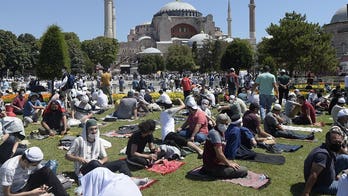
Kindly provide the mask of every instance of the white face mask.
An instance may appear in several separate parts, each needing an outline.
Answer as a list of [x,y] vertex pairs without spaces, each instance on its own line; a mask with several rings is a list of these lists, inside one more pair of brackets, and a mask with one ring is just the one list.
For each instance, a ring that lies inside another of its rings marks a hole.
[[88,138],[91,140],[95,140],[96,136],[96,134],[90,134],[92,133],[88,134]]
[[206,110],[207,109],[207,105],[203,104],[202,103],[201,108],[202,110]]
[[217,129],[218,127],[218,130],[224,133],[227,129],[229,127],[225,124],[218,124]]

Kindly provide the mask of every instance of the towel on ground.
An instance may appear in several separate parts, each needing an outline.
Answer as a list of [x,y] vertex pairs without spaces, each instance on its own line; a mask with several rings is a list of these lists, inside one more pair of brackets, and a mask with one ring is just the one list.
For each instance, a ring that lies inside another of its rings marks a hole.
[[181,167],[181,166],[185,164],[184,162],[174,160],[170,161],[169,161],[165,159],[164,160],[160,162],[155,164],[151,167],[146,170],[150,171],[155,172],[160,174],[163,175],[174,172],[175,171]]
[[200,172],[201,167],[198,167],[188,172],[186,176],[188,178],[196,180],[200,180],[207,181],[207,180],[212,181],[218,180],[220,181],[227,182],[240,185],[246,187],[250,187],[256,189],[260,189],[266,187],[270,183],[270,179],[267,175],[263,174],[256,173],[252,171],[248,171],[248,175],[247,176],[243,178],[225,179],[217,179],[213,177],[207,175]]

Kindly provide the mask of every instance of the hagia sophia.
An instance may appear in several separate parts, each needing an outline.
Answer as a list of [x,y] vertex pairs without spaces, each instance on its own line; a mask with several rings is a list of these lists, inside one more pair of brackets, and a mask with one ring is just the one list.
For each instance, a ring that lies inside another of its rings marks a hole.
[[[169,46],[173,44],[185,44],[192,46],[192,42],[196,42],[198,47],[202,45],[204,41],[209,39],[216,40],[223,40],[230,43],[233,39],[231,26],[232,20],[231,15],[230,0],[228,0],[226,13],[227,17],[226,23],[228,32],[226,33],[222,32],[220,27],[215,26],[214,18],[212,14],[204,15],[192,5],[180,0],[176,0],[166,4],[154,14],[151,22],[137,25],[129,31],[127,38],[127,42],[121,42],[118,57],[121,59],[141,54],[165,54]],[[331,19],[330,23],[323,25],[325,31],[333,34],[332,43],[336,50],[336,54],[341,63],[346,62],[348,72],[348,14],[347,16],[348,3],[335,12]],[[113,5],[113,0],[105,0],[105,32],[103,36],[115,38],[115,9]],[[255,11],[255,4],[254,0],[250,0],[248,5],[249,9],[249,38],[242,38],[248,40],[256,50]]]

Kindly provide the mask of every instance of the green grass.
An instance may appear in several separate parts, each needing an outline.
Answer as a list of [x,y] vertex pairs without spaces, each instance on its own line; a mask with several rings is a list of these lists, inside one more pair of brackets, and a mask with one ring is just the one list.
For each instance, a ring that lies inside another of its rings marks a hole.
[[[143,195],[188,195],[192,196],[199,195],[267,195],[300,195],[303,189],[304,184],[303,171],[303,162],[309,152],[315,147],[319,145],[324,141],[324,136],[330,126],[326,125],[323,129],[323,132],[315,134],[317,142],[310,142],[294,140],[281,139],[277,139],[278,143],[303,145],[303,148],[293,153],[282,153],[286,158],[286,163],[283,165],[273,165],[262,163],[243,161],[235,161],[255,172],[267,174],[271,179],[271,184],[262,190],[257,190],[219,181],[196,181],[185,178],[186,173],[190,170],[203,164],[201,159],[197,159],[197,154],[190,154],[183,160],[186,164],[181,167],[180,169],[173,173],[162,176],[158,174],[144,170],[133,171],[133,175],[139,177],[147,177],[159,180],[149,188],[142,191]],[[56,136],[43,140],[29,140],[32,146],[39,146],[43,151],[45,155],[45,160],[53,159],[57,160],[59,164],[58,169],[58,173],[65,172],[73,172],[73,163],[64,159],[66,151],[57,149],[61,136]],[[107,150],[109,160],[115,160],[125,156],[119,154],[120,149],[126,146],[128,140],[124,138],[112,138],[102,137],[112,143],[113,146]],[[134,122],[121,121],[111,122],[100,128],[102,133],[112,130],[116,130],[121,125],[137,123],[145,119],[150,119],[159,120],[159,112],[155,112]],[[317,121],[321,121],[327,124],[333,122],[327,114],[317,117]],[[75,135],[80,134],[82,128],[72,128],[68,135]],[[40,126],[30,124],[26,130],[27,135],[31,131],[36,129]],[[161,130],[156,130],[154,134],[156,138],[160,138]],[[110,110],[101,115],[95,115],[98,119],[113,111]],[[70,195],[74,195],[73,191],[76,186],[74,183],[74,187],[68,190]],[[254,149],[258,152],[266,152],[262,149]]]

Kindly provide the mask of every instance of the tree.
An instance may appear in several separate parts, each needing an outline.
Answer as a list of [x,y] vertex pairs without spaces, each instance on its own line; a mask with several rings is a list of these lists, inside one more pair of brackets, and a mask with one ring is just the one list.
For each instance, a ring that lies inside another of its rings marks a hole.
[[9,31],[0,30],[0,63],[1,77],[3,77],[7,72],[7,70],[10,70],[12,75],[19,71],[22,73],[23,68],[21,67],[21,63],[26,57],[25,49],[22,43],[18,41],[16,35]]
[[139,74],[149,74],[157,72],[155,71],[163,70],[164,60],[162,56],[158,55],[151,54],[147,54],[140,57],[139,56],[138,66],[138,70]]
[[22,61],[21,63],[23,66],[23,70],[26,70],[26,72],[32,72],[33,69],[34,71],[34,66],[38,63],[39,53],[39,47],[38,40],[31,34],[26,33],[18,36],[18,41],[22,43],[25,51],[25,57]]
[[190,71],[194,70],[195,66],[194,59],[193,61],[191,49],[187,46],[183,45],[173,45],[168,48],[168,52],[166,60],[166,69],[170,71]]
[[324,69],[326,72],[336,70],[338,63],[336,59],[334,49],[331,45],[331,36],[324,31],[324,29],[317,24],[309,23],[306,20],[306,16],[293,12],[291,13],[286,13],[284,18],[280,20],[279,25],[274,24],[272,23],[266,30],[271,38],[262,40],[258,47],[261,61],[270,55],[276,62],[279,68],[285,68],[291,72],[296,71],[304,72],[309,71],[316,73],[322,72]]
[[[42,38],[42,45],[40,51],[39,62],[36,68],[36,72],[39,79],[51,80],[51,84],[54,84],[54,79],[62,77],[62,70],[64,67],[70,70],[70,62],[67,45],[65,41],[64,36],[60,28],[60,27],[52,24],[44,34]],[[51,85],[51,92],[53,92],[54,85]]]
[[95,65],[99,63],[105,68],[109,68],[116,60],[119,45],[116,39],[103,37],[98,37],[92,40],[86,40],[82,42],[82,50],[87,54],[89,58],[94,64]]
[[84,53],[81,48],[81,44],[79,39],[77,35],[75,33],[71,32],[69,33],[64,33],[65,40],[68,46],[69,56],[71,60],[71,71],[73,74],[80,73],[85,73],[86,71],[86,62],[88,62],[88,59],[86,59],[87,55],[84,55]]
[[231,67],[235,68],[237,72],[242,69],[250,69],[253,64],[253,51],[252,47],[248,41],[239,39],[234,39],[227,47],[225,52],[222,57],[221,62],[221,69],[225,71],[231,68]]

